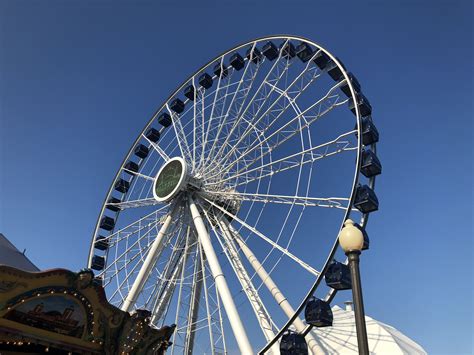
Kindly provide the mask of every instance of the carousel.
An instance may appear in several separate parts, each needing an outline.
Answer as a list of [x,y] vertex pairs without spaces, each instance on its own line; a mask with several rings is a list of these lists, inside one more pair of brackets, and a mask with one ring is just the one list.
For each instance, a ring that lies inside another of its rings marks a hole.
[[136,310],[130,313],[122,311],[108,302],[100,280],[95,278],[92,270],[84,269],[77,273],[62,269],[57,269],[35,272],[24,271],[10,266],[0,265],[0,354],[50,353],[55,354],[163,354],[170,344],[169,340],[174,330],[174,326],[165,326],[158,329],[150,325],[151,312],[144,310]]

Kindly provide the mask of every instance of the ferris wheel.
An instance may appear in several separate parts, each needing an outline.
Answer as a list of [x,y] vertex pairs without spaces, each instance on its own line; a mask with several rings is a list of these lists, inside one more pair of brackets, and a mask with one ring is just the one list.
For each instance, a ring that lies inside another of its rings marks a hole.
[[[101,210],[92,241],[88,263],[90,268],[95,269],[105,289],[109,302],[125,311],[144,308],[151,311],[151,323],[157,327],[167,324],[176,324],[169,352],[173,354],[252,354],[262,350],[274,354],[279,354],[283,335],[300,334],[311,354],[320,350],[317,327],[330,325],[328,306],[338,291],[349,288],[344,255],[338,251],[337,235],[349,215],[363,231],[369,214],[379,208],[374,190],[375,178],[382,171],[375,149],[378,133],[371,117],[372,109],[355,76],[346,70],[341,61],[319,45],[307,39],[291,36],[272,36],[247,42],[221,54],[184,81],[147,123],[127,153],[114,178]],[[318,323],[304,318],[303,309],[316,300],[328,316]]]

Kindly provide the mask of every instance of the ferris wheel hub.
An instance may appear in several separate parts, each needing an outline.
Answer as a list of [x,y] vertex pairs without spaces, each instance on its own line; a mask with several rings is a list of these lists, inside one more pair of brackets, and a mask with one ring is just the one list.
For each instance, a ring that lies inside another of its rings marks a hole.
[[184,159],[180,157],[174,157],[167,161],[161,168],[155,178],[153,185],[153,195],[156,200],[160,202],[167,202],[171,200],[181,191],[185,188],[189,179],[187,165]]

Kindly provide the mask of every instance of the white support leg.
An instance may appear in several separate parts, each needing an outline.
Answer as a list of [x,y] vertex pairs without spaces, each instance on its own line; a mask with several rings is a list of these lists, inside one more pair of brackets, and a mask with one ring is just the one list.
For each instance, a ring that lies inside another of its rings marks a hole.
[[[224,245],[229,255],[229,259],[232,264],[244,291],[248,298],[263,332],[267,341],[273,340],[275,334],[272,329],[271,319],[262,301],[261,300],[257,290],[254,286],[241,260],[237,249],[234,244],[232,235],[225,222],[219,220],[219,225],[223,233]],[[279,343],[277,342],[271,347],[271,354],[276,355],[280,354],[279,347]]]
[[[235,240],[250,263],[265,285],[284,312],[289,318],[293,316],[295,312],[289,302],[269,275],[248,246],[244,242],[237,231],[227,222],[223,220],[233,235]],[[324,354],[324,351],[310,332],[308,333],[305,338],[308,345],[308,348],[312,354]],[[301,319],[298,316],[293,323],[293,324],[298,332],[302,332],[305,330],[305,326]]]
[[152,245],[142,266],[121,308],[122,311],[130,312],[133,307],[134,306],[138,296],[142,290],[148,277],[161,253],[166,234],[175,213],[178,205],[174,205],[170,213],[166,217],[164,222],[155,240]]
[[244,327],[242,323],[230,291],[221,268],[216,254],[211,242],[209,234],[201,215],[193,199],[189,196],[189,205],[194,224],[197,232],[199,241],[202,247],[219,292],[233,332],[241,353],[246,355],[250,355],[254,353],[249,341]]

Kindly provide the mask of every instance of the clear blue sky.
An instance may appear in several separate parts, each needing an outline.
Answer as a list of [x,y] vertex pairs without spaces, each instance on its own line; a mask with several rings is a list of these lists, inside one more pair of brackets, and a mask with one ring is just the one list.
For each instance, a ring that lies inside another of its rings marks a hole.
[[176,86],[212,57],[236,44],[264,35],[286,33],[304,36],[322,44],[342,59],[347,67],[357,75],[374,108],[381,139],[378,149],[385,170],[376,185],[382,209],[370,219],[371,250],[363,255],[362,266],[367,314],[398,328],[434,354],[463,354],[472,352],[473,289],[472,164],[473,159],[472,64],[472,1],[298,1],[193,2],[123,1],[0,1],[0,150],[0,230],[19,248],[27,248],[27,254],[40,268],[63,267],[76,270],[85,266],[92,231],[106,191],[124,155],[150,116]]

